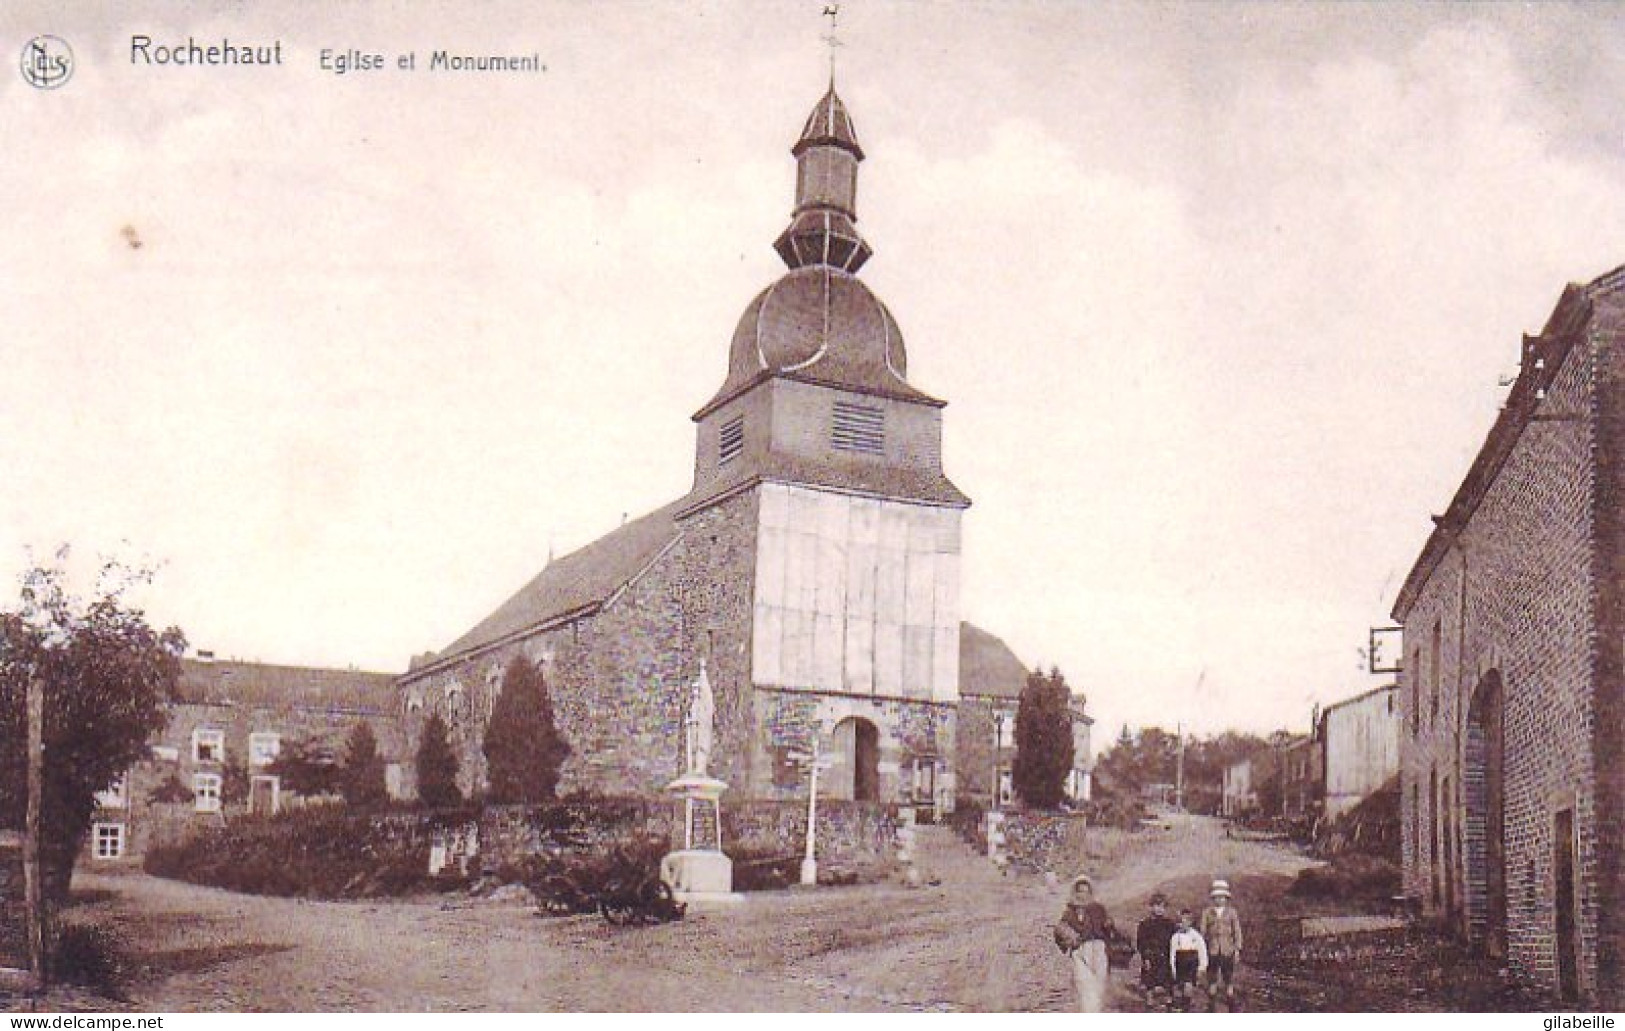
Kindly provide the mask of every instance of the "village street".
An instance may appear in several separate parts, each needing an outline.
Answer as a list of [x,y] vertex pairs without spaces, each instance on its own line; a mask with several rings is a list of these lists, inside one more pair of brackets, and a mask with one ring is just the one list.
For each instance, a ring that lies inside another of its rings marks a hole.
[[[924,828],[920,848],[922,873],[940,884],[913,889],[894,884],[754,894],[740,907],[694,913],[677,924],[641,929],[614,928],[595,917],[539,919],[526,899],[425,898],[396,902],[314,902],[245,896],[132,874],[85,874],[77,883],[97,899],[72,914],[114,928],[135,954],[130,1003],[146,1010],[439,1010],[1057,1010],[1072,1005],[1069,967],[1050,939],[1064,890],[1035,875],[1002,875],[944,828]],[[1102,850],[1093,860],[1103,902],[1130,932],[1151,889],[1181,887],[1177,902],[1196,905],[1206,877],[1218,874],[1281,885],[1308,860],[1276,845],[1229,840],[1215,820],[1187,817],[1136,835],[1102,831]],[[1127,972],[1118,971],[1115,1007],[1133,1008]]]

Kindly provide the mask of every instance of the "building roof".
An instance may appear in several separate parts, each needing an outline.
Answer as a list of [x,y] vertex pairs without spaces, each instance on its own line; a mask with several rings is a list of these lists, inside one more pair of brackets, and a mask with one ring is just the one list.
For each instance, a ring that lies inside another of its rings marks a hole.
[[1625,290],[1625,265],[1584,285],[1570,284],[1564,291],[1540,335],[1524,338],[1519,374],[1485,441],[1443,515],[1434,517],[1435,526],[1397,595],[1391,614],[1396,621],[1403,623],[1435,568],[1467,525],[1497,478],[1528,424],[1544,416],[1537,413],[1571,348],[1580,340],[1597,298]]
[[943,403],[907,383],[907,355],[901,330],[885,305],[856,276],[820,263],[794,269],[756,296],[738,322],[730,347],[727,377],[719,390],[695,417],[699,418],[770,375],[776,375],[941,407]]
[[846,107],[837,94],[832,80],[828,89],[809,115],[799,138],[791,151],[797,158],[806,150],[814,146],[825,145],[835,146],[849,151],[860,160],[865,156],[856,138],[855,128]]
[[440,652],[436,657],[407,674],[409,678],[461,655],[564,618],[597,610],[655,560],[680,535],[674,518],[684,502],[676,501],[623,525],[586,546],[553,561],[487,617]]
[[1368,690],[1357,695],[1328,704],[1321,712],[1321,718],[1324,719],[1334,711],[1354,705],[1378,695],[1398,691],[1398,684],[1389,684]]
[[386,715],[397,712],[395,685],[399,674],[328,668],[293,666],[234,660],[208,660],[184,658],[175,700],[183,704],[231,705],[252,708],[293,708]]
[[960,628],[959,678],[961,695],[989,697],[1012,700],[1018,699],[1025,684],[1029,672],[1005,642],[996,636],[967,622],[962,622]]

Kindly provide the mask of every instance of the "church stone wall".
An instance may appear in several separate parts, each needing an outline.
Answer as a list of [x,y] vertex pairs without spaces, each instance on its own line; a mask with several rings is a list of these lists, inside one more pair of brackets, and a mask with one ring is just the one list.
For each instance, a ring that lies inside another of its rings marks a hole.
[[699,656],[705,655],[716,707],[714,742],[711,757],[711,775],[728,782],[732,797],[755,797],[757,786],[753,778],[753,757],[758,747],[752,701],[750,658],[754,564],[758,503],[756,491],[745,491],[694,513],[681,521],[682,539],[666,572],[667,589],[677,602],[674,623],[681,628],[678,635],[687,650],[684,661],[685,685],[691,684],[698,673]]
[[958,696],[960,511],[776,484],[765,484],[759,489],[761,504],[753,637],[755,683],[764,686],[853,694],[954,701]]
[[[754,775],[758,797],[787,799],[807,797],[806,770],[791,761],[791,752],[810,752],[814,733],[818,735],[820,754],[836,762],[820,777],[821,793],[833,799],[852,799],[853,775],[850,752],[845,752],[837,731],[844,720],[859,719],[873,723],[879,733],[879,802],[891,804],[933,804],[950,811],[954,795],[953,762],[957,706],[923,700],[867,697],[758,688],[755,694],[755,709],[763,746],[757,754]],[[920,762],[935,765],[935,785],[929,796],[916,791],[916,767]]]

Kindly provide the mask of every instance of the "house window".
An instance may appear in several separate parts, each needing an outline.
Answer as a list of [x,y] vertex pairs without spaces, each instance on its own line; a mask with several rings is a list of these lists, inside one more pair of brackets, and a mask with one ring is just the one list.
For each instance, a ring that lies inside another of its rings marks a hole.
[[248,810],[250,814],[275,815],[279,810],[280,778],[273,775],[255,775],[250,778],[250,787],[248,799]]
[[1015,713],[997,712],[995,716],[996,748],[1015,748]]
[[108,787],[96,794],[95,799],[97,806],[104,809],[128,809],[128,773],[123,773]]
[[125,834],[125,825],[121,823],[98,823],[93,824],[93,857],[98,860],[109,860],[121,858],[124,854]]
[[1421,650],[1418,646],[1413,652],[1413,660],[1408,678],[1410,682],[1411,696],[1411,717],[1413,738],[1420,736],[1421,684],[1422,669],[1421,662]]
[[1429,658],[1430,705],[1429,720],[1430,726],[1436,721],[1439,713],[1441,686],[1441,623],[1436,621],[1432,629]]
[[884,411],[879,408],[847,401],[834,401],[831,442],[835,449],[879,455],[884,453]]
[[721,426],[719,437],[719,465],[727,463],[742,452],[744,443],[744,418],[741,414]]
[[208,773],[193,774],[194,807],[195,811],[208,813],[219,812],[221,808],[221,791],[222,779],[220,775]]
[[195,762],[221,763],[224,759],[224,732],[216,729],[198,729],[193,731],[192,740],[193,758]]
[[272,732],[256,732],[249,735],[249,763],[253,766],[267,766],[276,760],[280,750],[280,734]]

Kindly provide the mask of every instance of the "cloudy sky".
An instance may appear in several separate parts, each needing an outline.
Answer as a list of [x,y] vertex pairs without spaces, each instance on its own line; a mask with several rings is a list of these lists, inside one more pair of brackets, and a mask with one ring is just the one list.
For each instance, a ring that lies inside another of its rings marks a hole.
[[[78,68],[66,87],[42,92],[0,67],[7,230],[0,238],[6,362],[0,397],[0,574],[59,542],[163,563],[148,612],[223,656],[392,670],[458,636],[559,553],[686,492],[692,471],[692,413],[721,384],[732,327],[750,298],[783,270],[770,245],[790,214],[793,141],[827,74],[823,3],[393,4],[213,3],[109,6],[25,1],[0,10],[4,54],[42,32],[70,41]],[[1563,287],[1625,263],[1625,8],[1612,5],[942,5],[842,3],[838,79],[869,157],[860,175],[860,223],[877,253],[862,274],[902,322],[915,384],[945,399],[948,472],[976,502],[965,519],[964,614],[1087,692],[1103,728],[1181,721],[1197,731],[1307,726],[1309,707],[1377,685],[1358,654],[1489,428],[1525,332],[1539,330]],[[132,67],[131,35],[172,43],[282,44],[285,65],[272,68]],[[540,54],[546,72],[503,76],[428,72],[429,52]],[[388,70],[339,76],[318,67],[322,48],[383,53]]]

